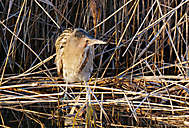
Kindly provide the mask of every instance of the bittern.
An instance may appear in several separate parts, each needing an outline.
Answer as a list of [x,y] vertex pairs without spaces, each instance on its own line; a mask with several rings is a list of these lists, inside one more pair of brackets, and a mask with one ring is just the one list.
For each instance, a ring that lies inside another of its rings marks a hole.
[[64,79],[67,83],[76,82],[88,81],[90,77],[93,70],[94,47],[95,44],[106,44],[106,42],[93,38],[85,31],[82,29],[78,28],[73,30],[72,29],[68,29],[64,30],[62,34],[58,37],[55,44],[56,50],[56,57],[55,61],[57,68],[58,75],[64,77]]

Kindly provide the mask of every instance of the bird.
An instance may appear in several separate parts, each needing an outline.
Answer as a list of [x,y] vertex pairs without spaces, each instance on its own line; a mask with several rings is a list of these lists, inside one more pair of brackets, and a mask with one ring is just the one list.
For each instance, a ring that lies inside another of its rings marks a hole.
[[67,83],[80,82],[84,82],[89,80],[93,70],[94,46],[96,44],[106,44],[106,42],[94,38],[87,33],[84,29],[80,28],[71,29],[69,28],[70,29],[65,29],[62,33],[56,40],[55,44],[56,50],[56,55],[55,62],[57,69],[58,76],[63,77],[66,82]]

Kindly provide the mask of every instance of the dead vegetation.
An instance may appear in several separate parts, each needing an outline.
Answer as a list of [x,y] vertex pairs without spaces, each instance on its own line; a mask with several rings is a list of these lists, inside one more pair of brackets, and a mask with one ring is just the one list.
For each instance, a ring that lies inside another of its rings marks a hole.
[[[189,37],[188,31],[189,15],[189,0],[93,0],[57,0],[53,1],[47,0],[1,0],[0,5],[0,79],[0,127],[64,127],[68,126],[73,127],[189,127],[189,65],[188,67],[189,57],[188,43]],[[55,53],[54,43],[58,35],[66,28],[83,28],[98,38],[108,42],[107,46],[96,46],[95,70],[91,79],[87,85],[80,83],[66,84],[62,79],[57,77],[54,61]],[[90,87],[88,94],[85,87]],[[86,99],[86,95],[90,96],[91,100]]]

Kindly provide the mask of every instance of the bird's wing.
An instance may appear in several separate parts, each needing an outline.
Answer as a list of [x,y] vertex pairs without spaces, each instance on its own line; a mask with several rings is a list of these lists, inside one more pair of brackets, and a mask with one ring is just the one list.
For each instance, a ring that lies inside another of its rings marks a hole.
[[57,68],[58,75],[60,76],[62,75],[63,63],[63,58],[62,60],[63,55],[64,47],[66,44],[67,40],[70,36],[70,34],[71,34],[73,30],[69,29],[65,29],[67,30],[64,30],[62,34],[58,37],[55,44],[56,50],[56,56],[55,61]]

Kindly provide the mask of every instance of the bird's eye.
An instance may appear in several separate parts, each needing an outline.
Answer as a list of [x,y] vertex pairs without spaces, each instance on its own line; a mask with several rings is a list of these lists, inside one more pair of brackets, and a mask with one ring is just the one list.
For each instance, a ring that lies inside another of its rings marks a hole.
[[89,40],[86,40],[86,44],[90,43],[89,42]]
[[60,49],[64,48],[63,44],[62,46],[61,44]]
[[80,38],[84,37],[83,33],[79,31],[78,30],[75,34],[75,37]]

